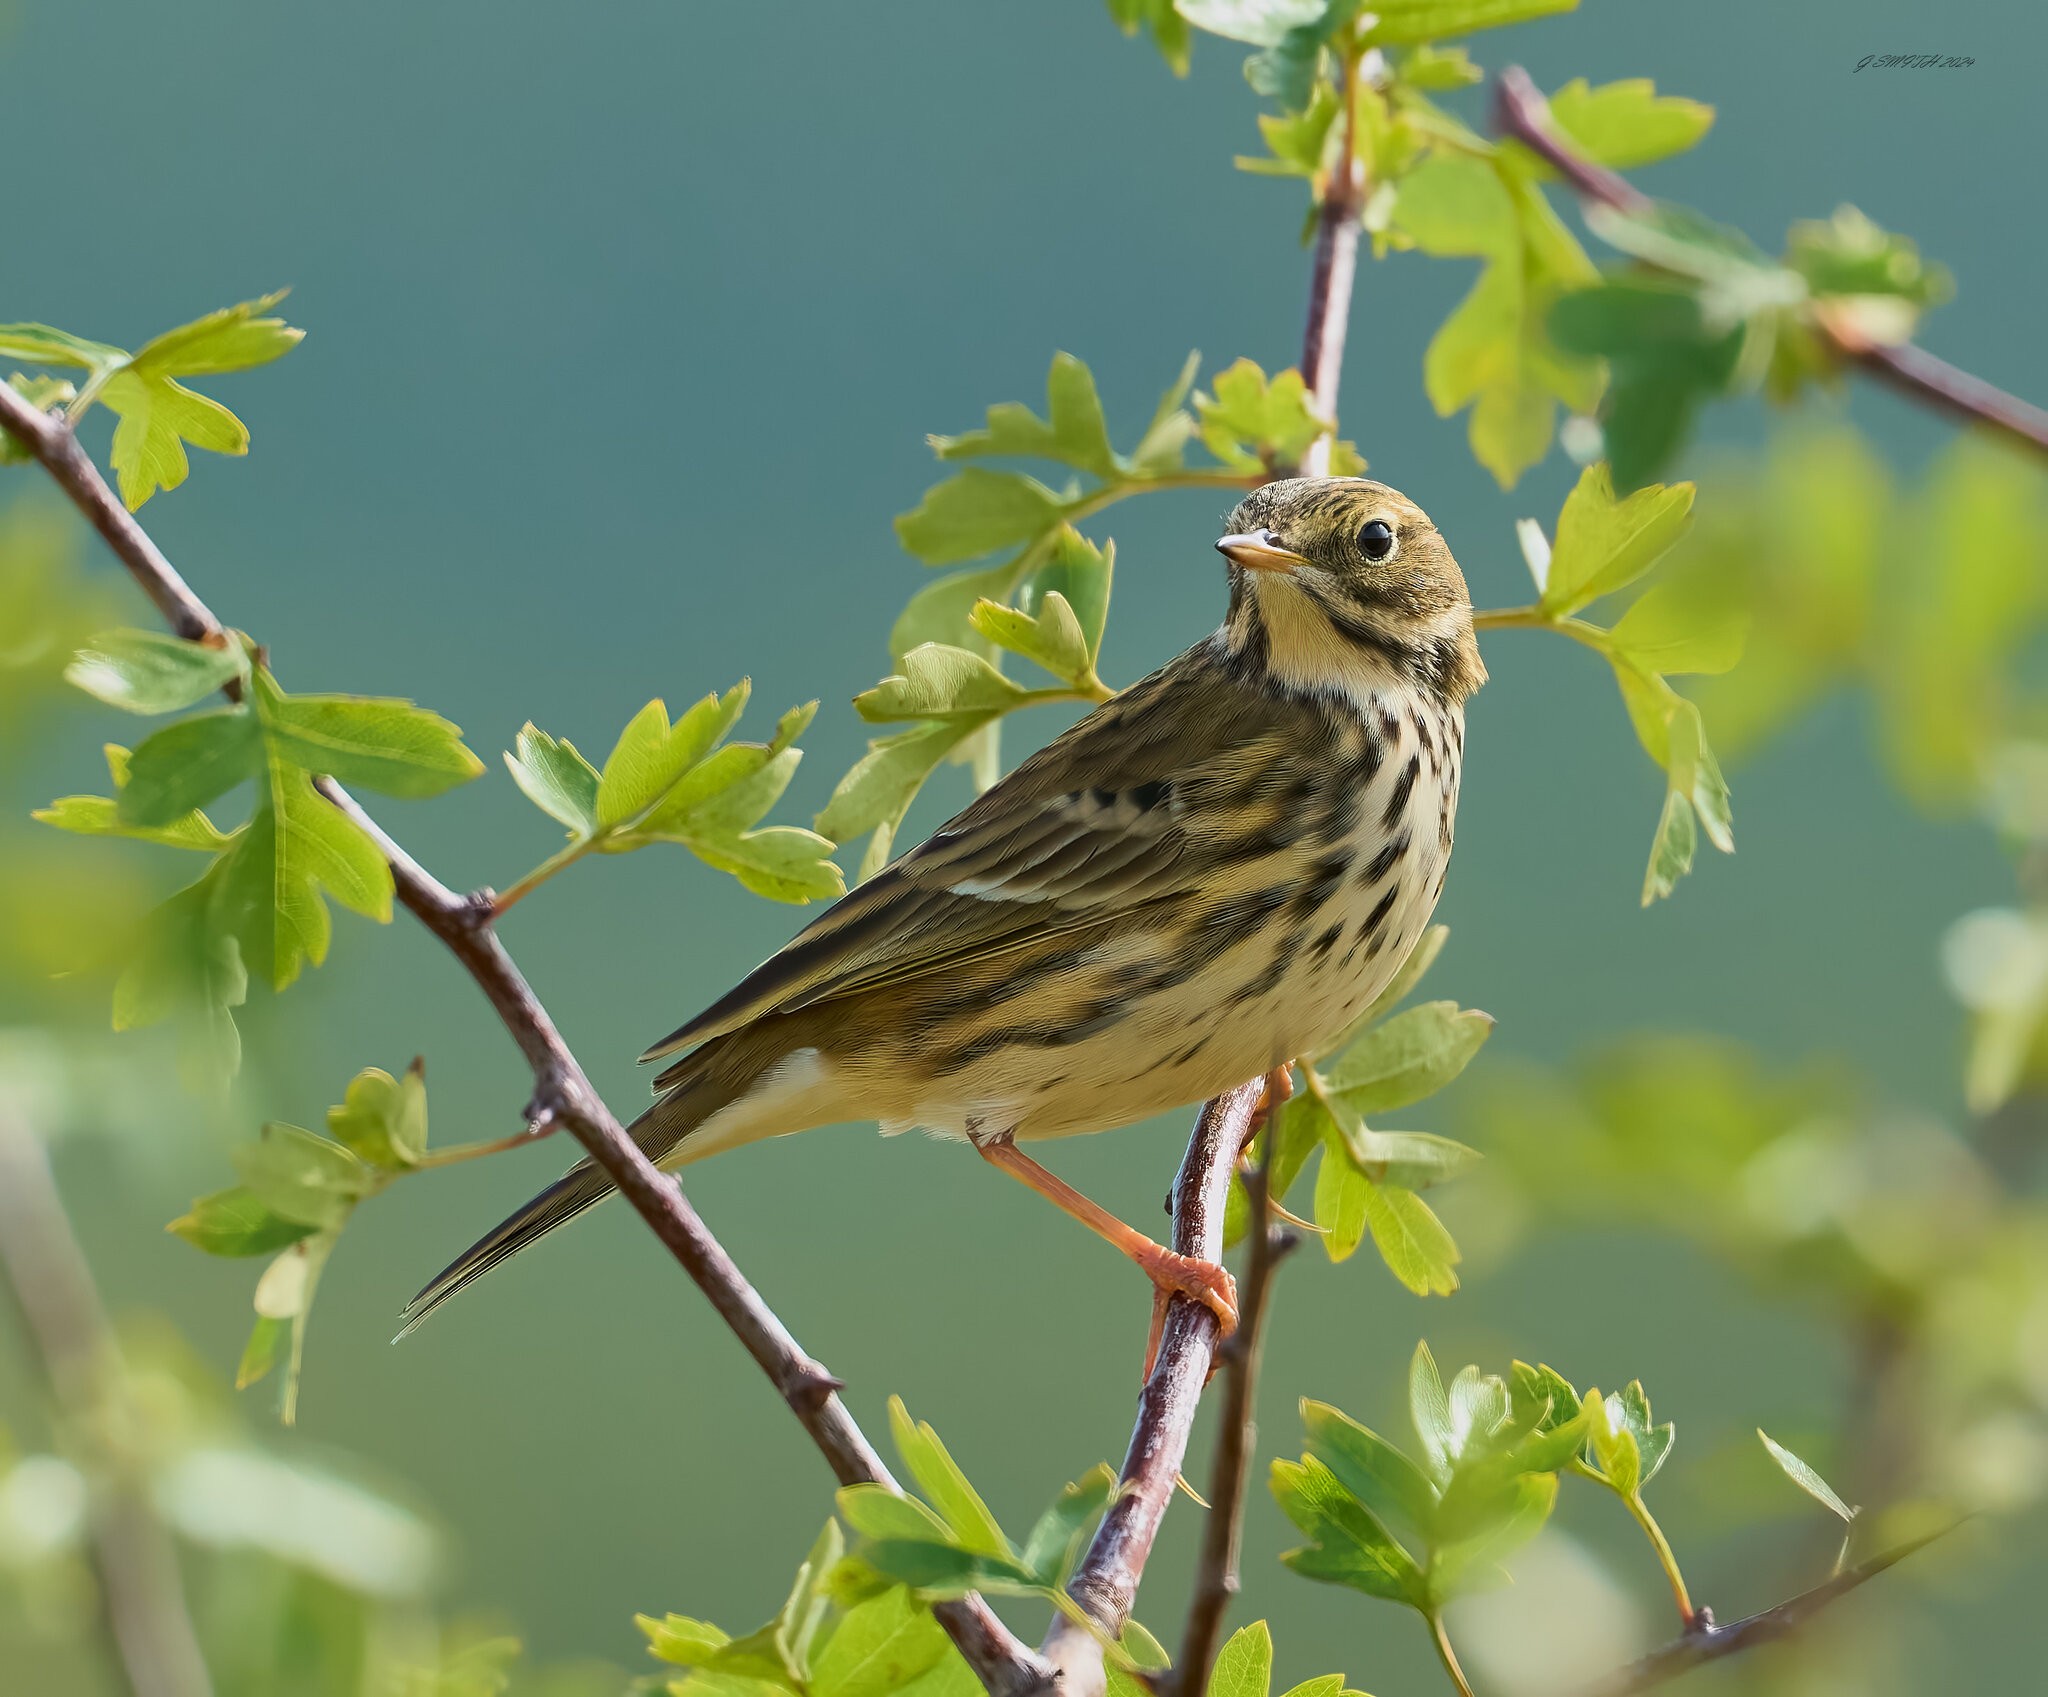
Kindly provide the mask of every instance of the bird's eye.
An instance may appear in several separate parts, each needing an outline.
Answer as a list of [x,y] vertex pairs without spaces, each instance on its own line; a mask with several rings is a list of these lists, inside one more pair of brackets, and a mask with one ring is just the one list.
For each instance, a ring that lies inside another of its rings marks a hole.
[[1395,535],[1393,528],[1383,520],[1375,519],[1365,524],[1360,532],[1359,539],[1362,551],[1369,560],[1378,561],[1386,559],[1393,550]]

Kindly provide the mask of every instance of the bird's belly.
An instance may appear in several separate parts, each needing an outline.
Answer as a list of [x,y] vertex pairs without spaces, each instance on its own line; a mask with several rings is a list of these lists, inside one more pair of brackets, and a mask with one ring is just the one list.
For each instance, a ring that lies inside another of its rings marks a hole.
[[[1363,876],[1384,843],[1384,832],[1353,858],[1356,868],[1327,899],[1296,914],[1284,913],[1175,983],[1152,988],[1162,957],[1186,942],[1171,920],[1108,941],[1059,986],[1043,1009],[1010,1009],[1009,1017],[1038,1036],[998,1047],[948,1077],[944,1099],[922,1100],[884,1124],[885,1131],[918,1126],[945,1137],[1009,1133],[1022,1141],[1108,1129],[1203,1100],[1290,1061],[1320,1051],[1342,1034],[1385,988],[1420,936],[1434,908],[1445,858],[1433,831],[1381,879]],[[1085,1013],[1062,1024],[1055,996]],[[1437,803],[1427,800],[1432,828]]]

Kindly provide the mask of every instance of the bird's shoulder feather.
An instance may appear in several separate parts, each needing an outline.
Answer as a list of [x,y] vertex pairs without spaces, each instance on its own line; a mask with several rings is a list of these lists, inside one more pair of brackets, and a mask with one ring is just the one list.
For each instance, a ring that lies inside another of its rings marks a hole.
[[1146,903],[1171,900],[1203,879],[1215,846],[1187,821],[1203,802],[1253,782],[1302,735],[1311,709],[1246,685],[1204,645],[1190,651],[1078,721],[927,838],[834,905],[704,1012],[647,1051],[643,1059],[659,1058],[730,1032],[761,1018],[975,961],[1060,933],[1102,925]]

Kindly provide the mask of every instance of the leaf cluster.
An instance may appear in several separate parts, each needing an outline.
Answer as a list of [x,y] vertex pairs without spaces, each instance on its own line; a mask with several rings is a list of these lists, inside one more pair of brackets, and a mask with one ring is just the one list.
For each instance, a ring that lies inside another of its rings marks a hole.
[[1280,1507],[1311,1542],[1281,1557],[1286,1566],[1306,1577],[1404,1605],[1433,1621],[1456,1598],[1508,1582],[1505,1563],[1540,1530],[1555,1506],[1559,1471],[1571,1467],[1588,1441],[1589,1414],[1574,1397],[1565,1405],[1539,1370],[1518,1364],[1508,1380],[1466,1366],[1446,1386],[1426,1344],[1420,1344],[1410,1364],[1408,1404],[1419,1450],[1413,1455],[1331,1406],[1310,1401],[1301,1405],[1308,1443],[1300,1460],[1273,1462],[1270,1483]]
[[[152,913],[114,988],[114,1025],[129,1030],[180,1015],[199,1033],[201,1069],[230,1074],[240,1061],[233,1010],[244,1001],[251,971],[280,991],[326,956],[331,939],[330,900],[382,923],[391,917],[392,878],[378,845],[314,787],[322,775],[394,796],[432,796],[476,776],[484,769],[450,722],[405,700],[334,694],[286,695],[247,639],[232,635],[219,647],[143,631],[120,630],[93,639],[68,668],[69,681],[108,704],[145,717],[177,712],[224,688],[233,694],[228,704],[181,717],[144,737],[133,749],[107,747],[112,795],[67,795],[35,815],[46,824],[77,834],[134,838],[203,855],[206,870]],[[254,796],[245,822],[224,831],[203,810],[246,784]]]
[[259,1139],[239,1147],[232,1155],[241,1183],[196,1199],[167,1229],[207,1254],[229,1258],[272,1257],[255,1289],[256,1321],[237,1369],[237,1389],[264,1378],[284,1358],[279,1407],[286,1424],[295,1419],[307,1324],[321,1271],[358,1205],[428,1160],[427,1102],[422,1063],[417,1059],[399,1078],[377,1068],[364,1069],[349,1083],[343,1101],[327,1110],[325,1135],[283,1122],[266,1124]]
[[722,694],[707,694],[670,723],[664,701],[650,700],[624,727],[599,770],[570,742],[526,724],[504,761],[515,782],[536,806],[567,828],[569,844],[508,891],[500,908],[588,853],[617,854],[665,841],[679,844],[755,893],[790,903],[843,895],[845,881],[830,857],[834,842],[802,827],[759,825],[785,791],[803,755],[794,743],[816,714],[815,701],[782,714],[770,742],[726,742],[750,697],[751,682],[745,679]]
[[247,453],[250,433],[240,419],[220,403],[188,387],[181,379],[224,374],[269,363],[296,347],[305,333],[268,313],[284,296],[279,292],[218,311],[157,336],[133,352],[33,323],[0,325],[0,358],[43,368],[78,369],[87,373],[81,388],[64,379],[13,374],[7,381],[41,409],[64,404],[67,420],[75,424],[96,401],[117,416],[110,457],[123,500],[131,511],[139,509],[156,491],[177,488],[189,474],[188,445],[235,457]]

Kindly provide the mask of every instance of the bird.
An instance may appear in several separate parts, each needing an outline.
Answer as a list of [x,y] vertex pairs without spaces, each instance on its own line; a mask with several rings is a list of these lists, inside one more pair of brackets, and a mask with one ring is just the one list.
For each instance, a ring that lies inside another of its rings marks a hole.
[[[1466,582],[1443,536],[1418,505],[1376,480],[1282,477],[1252,490],[1224,521],[1228,611],[1215,632],[1080,719],[921,842],[842,897],[736,986],[640,1057],[664,1062],[654,1104],[628,1129],[654,1164],[670,1170],[758,1140],[855,1120],[957,1140],[1042,1194],[1137,1263],[1155,1286],[1155,1327],[1175,1292],[1209,1306],[1225,1336],[1236,1326],[1235,1286],[1224,1267],[1168,1249],[1072,1188],[1025,1152],[1024,1145],[1126,1125],[1268,1076],[1340,1039],[1392,980],[1437,906],[1452,849],[1467,700],[1484,681]],[[456,1292],[609,1194],[612,1181],[587,1158],[453,1261],[406,1306],[402,1337]]]

